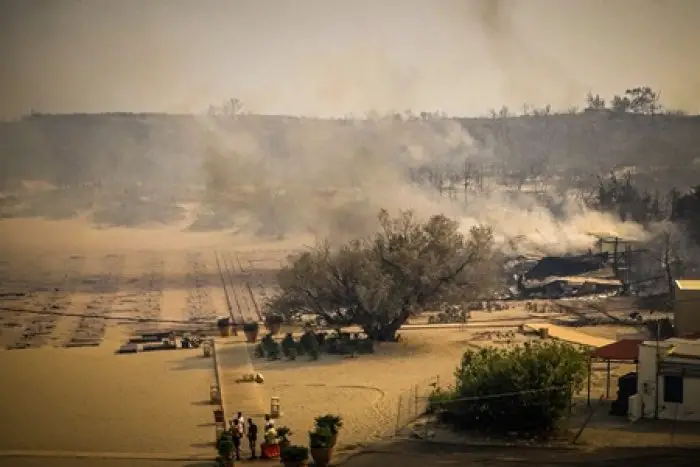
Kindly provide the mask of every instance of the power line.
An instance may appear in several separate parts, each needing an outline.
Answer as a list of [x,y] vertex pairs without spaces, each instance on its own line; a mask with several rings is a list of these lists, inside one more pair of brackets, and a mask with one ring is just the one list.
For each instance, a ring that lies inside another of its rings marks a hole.
[[[157,323],[182,324],[202,324],[213,325],[213,321],[189,320],[174,320],[155,318],[144,318],[125,316],[108,316],[91,313],[84,314],[82,313],[41,310],[0,306],[0,311],[6,311],[24,314],[44,315],[66,317],[91,318],[107,320],[139,322],[144,323],[148,322]],[[139,312],[139,310],[122,310],[125,311]]]
[[507,393],[493,394],[477,396],[471,396],[436,402],[438,406],[452,403],[486,400],[508,397],[520,396],[520,395],[559,391],[566,390],[570,390],[570,387],[566,386],[555,386],[553,387],[541,388],[525,390]]

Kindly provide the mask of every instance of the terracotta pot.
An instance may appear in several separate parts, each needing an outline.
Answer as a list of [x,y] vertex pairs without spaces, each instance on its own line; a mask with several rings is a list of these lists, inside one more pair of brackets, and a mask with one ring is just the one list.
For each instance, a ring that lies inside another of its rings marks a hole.
[[219,326],[219,330],[221,337],[229,337],[231,333],[231,329],[230,326]]
[[279,444],[271,444],[261,443],[261,454],[263,458],[271,459],[279,457],[281,448]]
[[244,331],[246,339],[248,343],[255,343],[257,339],[258,333],[257,329],[256,331]]
[[281,328],[281,323],[268,323],[270,324],[266,324],[266,327],[271,334],[275,335],[279,333]]
[[333,447],[329,448],[310,448],[311,455],[314,461],[314,466],[321,467],[327,467],[330,463],[332,457]]

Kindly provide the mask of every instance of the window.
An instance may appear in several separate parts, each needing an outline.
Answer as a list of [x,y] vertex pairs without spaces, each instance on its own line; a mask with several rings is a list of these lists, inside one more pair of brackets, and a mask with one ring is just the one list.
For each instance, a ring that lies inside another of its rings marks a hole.
[[679,376],[666,375],[664,378],[664,402],[673,403],[683,403],[683,377]]

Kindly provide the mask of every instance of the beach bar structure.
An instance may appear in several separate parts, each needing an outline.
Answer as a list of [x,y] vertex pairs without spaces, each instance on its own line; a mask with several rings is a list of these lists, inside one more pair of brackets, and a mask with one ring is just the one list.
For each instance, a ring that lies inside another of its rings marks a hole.
[[638,371],[639,347],[644,341],[644,339],[630,338],[625,338],[595,349],[589,354],[588,367],[587,394],[587,403],[590,407],[591,401],[592,367],[594,362],[606,362],[606,387],[605,398],[610,399],[611,375],[611,367],[613,363],[635,363]]

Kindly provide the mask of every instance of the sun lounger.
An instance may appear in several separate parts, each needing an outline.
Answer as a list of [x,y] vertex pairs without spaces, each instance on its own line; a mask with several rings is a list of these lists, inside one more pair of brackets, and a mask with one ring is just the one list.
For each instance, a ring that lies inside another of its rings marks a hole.
[[102,339],[79,339],[73,338],[63,346],[69,348],[76,347],[97,347],[102,344]]
[[131,343],[123,345],[115,352],[119,354],[124,354],[137,353],[143,351],[143,349],[142,345],[134,343]]

